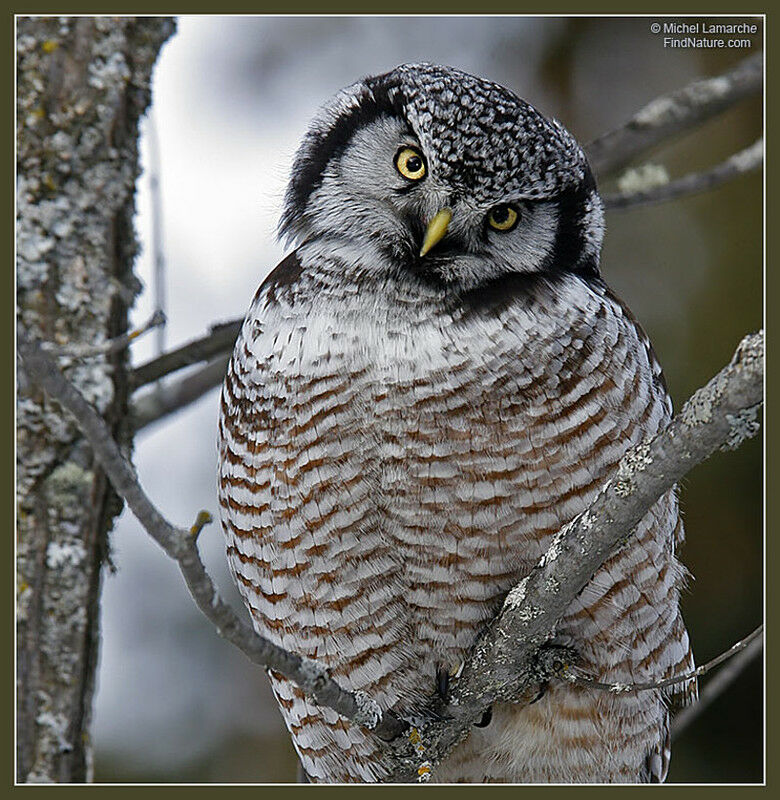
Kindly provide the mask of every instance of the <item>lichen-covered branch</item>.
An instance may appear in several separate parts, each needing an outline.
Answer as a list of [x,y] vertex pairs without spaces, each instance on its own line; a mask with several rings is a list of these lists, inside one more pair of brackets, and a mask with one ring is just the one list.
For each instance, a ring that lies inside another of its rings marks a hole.
[[681,89],[654,99],[624,124],[592,141],[585,148],[596,174],[603,176],[620,168],[642,153],[713,117],[747,97],[760,94],[763,84],[763,53],[759,52],[745,59],[720,76],[698,80]]
[[[544,647],[570,603],[604,561],[630,538],[632,531],[650,507],[694,466],[718,449],[734,448],[758,430],[756,418],[763,396],[763,332],[743,338],[730,364],[694,395],[665,431],[631,449],[622,459],[617,470],[588,509],[563,528],[532,572],[509,592],[502,610],[474,647],[459,676],[452,680],[447,704],[435,696],[431,702],[431,723],[423,728],[410,728],[390,710],[383,713],[371,698],[343,690],[318,664],[282,650],[258,635],[221,600],[198,555],[194,534],[169,524],[145,496],[132,469],[109,434],[102,420],[55,366],[53,360],[21,330],[17,332],[20,356],[30,377],[73,414],[114,485],[146,529],[178,564],[197,605],[222,634],[255,662],[274,669],[295,681],[316,700],[391,742],[396,764],[392,779],[403,782],[427,777],[439,762],[463,738],[495,700],[516,701],[524,689],[558,674],[564,680],[560,654]],[[200,517],[195,530],[204,524]]]
[[618,210],[660,203],[711,190],[732,179],[760,169],[763,164],[764,141],[762,137],[749,147],[731,156],[723,162],[708,170],[696,173],[692,173],[673,181],[665,181],[649,187],[605,195],[603,199],[605,207],[609,210]]
[[[435,721],[419,733],[425,745],[425,758],[434,766],[457,744],[495,701],[514,701],[526,689],[550,675],[548,670],[562,672],[563,665],[554,666],[560,657],[547,664],[542,649],[573,599],[607,558],[629,540],[635,526],[658,499],[695,466],[718,449],[733,449],[758,430],[757,415],[763,399],[764,336],[762,332],[744,337],[729,365],[704,387],[696,392],[664,431],[632,448],[623,456],[617,470],[585,512],[577,516],[556,535],[550,547],[531,573],[509,592],[501,612],[478,641],[459,678],[452,682],[448,707],[437,710],[447,721]],[[409,780],[415,757],[410,757],[395,777]]]
[[[58,352],[76,355],[65,368],[69,379],[100,411],[108,431],[128,448],[132,442],[125,409],[128,395],[126,348],[112,346],[126,341],[128,308],[140,286],[132,272],[136,246],[133,226],[135,181],[138,174],[138,122],[150,100],[151,72],[161,46],[175,28],[171,18],[63,17],[17,17],[17,317],[29,332],[51,343]],[[98,655],[100,572],[108,550],[107,531],[122,505],[70,417],[20,375],[17,399],[17,775],[19,782],[83,782],[91,778],[90,725]],[[92,353],[88,361],[77,356]]]

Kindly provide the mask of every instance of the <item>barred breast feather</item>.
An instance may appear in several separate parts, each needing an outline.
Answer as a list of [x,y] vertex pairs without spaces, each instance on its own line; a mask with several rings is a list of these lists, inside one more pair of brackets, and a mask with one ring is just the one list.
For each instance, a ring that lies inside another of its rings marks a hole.
[[[343,279],[366,254],[303,245],[270,275],[256,295],[235,346],[222,392],[219,433],[219,496],[230,567],[257,631],[283,647],[321,661],[346,688],[364,690],[382,706],[413,715],[435,690],[437,671],[457,665],[513,584],[525,576],[563,525],[586,507],[628,447],[657,432],[670,419],[670,402],[648,341],[620,302],[601,283],[567,275],[508,280],[496,293],[449,298],[443,290],[409,280],[388,280],[375,270],[355,281]],[[610,782],[663,779],[668,765],[668,703],[695,695],[693,682],[670,691],[620,695],[556,684],[534,705],[496,707],[488,727],[476,729],[441,766],[434,778],[441,781]],[[685,672],[694,664],[679,608],[679,592],[684,572],[674,554],[682,529],[676,496],[670,491],[644,517],[630,543],[604,565],[575,600],[557,630],[556,642],[577,647],[584,667],[601,681],[647,681]],[[381,748],[371,735],[314,703],[281,675],[271,673],[272,686],[305,771],[313,782],[381,781],[388,772]]]

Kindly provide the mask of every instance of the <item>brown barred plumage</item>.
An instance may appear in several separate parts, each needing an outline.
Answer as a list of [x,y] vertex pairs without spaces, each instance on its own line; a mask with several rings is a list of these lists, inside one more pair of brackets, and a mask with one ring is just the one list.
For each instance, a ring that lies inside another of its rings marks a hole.
[[[628,447],[665,426],[672,411],[658,365],[644,333],[596,275],[558,270],[519,280],[500,277],[453,290],[452,283],[399,274],[398,260],[378,242],[310,231],[301,247],[271,274],[254,298],[231,359],[220,402],[219,491],[229,564],[258,631],[289,650],[320,660],[347,688],[363,690],[382,706],[413,716],[435,689],[439,670],[455,668],[514,583],[526,575],[560,528],[589,503]],[[475,730],[436,771],[438,781],[553,782],[627,782],[663,780],[668,766],[668,701],[692,698],[695,682],[669,691],[616,695],[564,684],[555,684],[533,705],[496,707],[489,725]],[[555,641],[577,648],[585,668],[601,681],[633,682],[659,679],[691,669],[694,664],[678,601],[684,571],[674,556],[683,532],[676,497],[670,492],[642,520],[631,542],[599,569],[560,623]],[[271,672],[271,683],[305,770],[312,781],[378,781],[387,774],[381,747],[372,736],[316,704],[282,676]],[[582,214],[593,216],[597,195],[591,193]],[[432,176],[435,158],[427,151]]]

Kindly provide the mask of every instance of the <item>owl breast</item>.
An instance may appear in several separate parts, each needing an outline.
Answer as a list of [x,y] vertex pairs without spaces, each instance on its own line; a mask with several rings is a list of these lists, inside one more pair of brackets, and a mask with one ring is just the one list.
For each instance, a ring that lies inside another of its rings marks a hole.
[[[219,494],[230,566],[258,632],[287,649],[321,661],[344,686],[365,691],[382,705],[413,716],[435,690],[437,672],[456,667],[485,623],[496,613],[508,589],[531,569],[559,528],[587,505],[625,449],[658,429],[669,416],[668,400],[641,335],[616,300],[572,277],[495,306],[442,313],[442,297],[432,290],[342,285],[333,258],[326,265],[310,258],[317,270],[302,269],[300,260],[261,287],[239,337],[223,389],[220,425]],[[678,568],[672,549],[678,515],[675,497],[668,494],[638,526],[635,548],[614,558],[599,571],[559,626],[558,641],[575,645],[594,674],[611,681],[658,677],[691,659],[677,610]],[[577,780],[593,763],[575,750],[562,757],[564,739],[591,738],[605,752],[601,779],[618,780],[661,748],[666,712],[660,695],[639,714],[634,699],[594,698],[564,686],[525,711],[498,708],[490,727],[476,732],[442,767],[441,780]],[[311,702],[291,683],[272,672],[272,684],[302,763],[313,781],[381,780],[386,771],[377,742],[336,714]],[[614,733],[623,725],[631,747]]]

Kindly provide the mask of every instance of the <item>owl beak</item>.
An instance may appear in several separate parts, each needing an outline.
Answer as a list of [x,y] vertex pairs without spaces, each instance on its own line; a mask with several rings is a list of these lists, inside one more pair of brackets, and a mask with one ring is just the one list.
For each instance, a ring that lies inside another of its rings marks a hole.
[[424,256],[442,239],[446,232],[452,217],[452,210],[445,207],[439,211],[429,222],[426,229],[422,246],[420,252],[420,257]]

